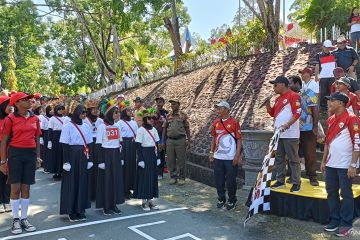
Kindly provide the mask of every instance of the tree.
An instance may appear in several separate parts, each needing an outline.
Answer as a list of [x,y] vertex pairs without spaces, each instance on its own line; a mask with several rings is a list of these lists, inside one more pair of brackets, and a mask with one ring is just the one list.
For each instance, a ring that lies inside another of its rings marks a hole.
[[16,67],[15,58],[15,40],[13,36],[11,36],[9,41],[8,52],[8,64],[7,69],[5,73],[5,80],[7,84],[7,87],[11,90],[17,90],[17,78],[15,72]]
[[280,26],[280,0],[257,0],[258,10],[250,4],[249,0],[242,0],[245,4],[262,23],[263,27],[267,34],[267,43],[265,47],[272,50],[278,50],[279,46],[278,41]]

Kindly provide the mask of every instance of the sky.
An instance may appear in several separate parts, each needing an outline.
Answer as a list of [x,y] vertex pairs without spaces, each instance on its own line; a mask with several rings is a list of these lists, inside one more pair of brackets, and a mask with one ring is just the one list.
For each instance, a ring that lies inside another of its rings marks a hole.
[[[185,5],[188,9],[188,13],[190,14],[191,18],[191,22],[189,26],[190,32],[194,32],[199,33],[202,38],[207,39],[210,37],[210,33],[213,28],[219,27],[224,24],[231,25],[237,10],[239,6],[239,0],[183,0]],[[286,9],[286,17],[289,13],[289,9],[294,0],[285,0]],[[245,5],[241,0],[241,6]],[[281,7],[281,14],[282,12],[282,5]],[[283,0],[280,1],[283,3]]]

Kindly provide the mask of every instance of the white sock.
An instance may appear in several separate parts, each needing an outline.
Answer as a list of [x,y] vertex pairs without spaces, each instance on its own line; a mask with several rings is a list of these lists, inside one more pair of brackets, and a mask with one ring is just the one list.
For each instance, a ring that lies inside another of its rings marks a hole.
[[19,218],[19,211],[20,199],[10,199],[11,208],[12,210],[12,214],[14,219]]
[[21,198],[21,219],[26,219],[27,217],[29,203],[29,199],[25,199]]

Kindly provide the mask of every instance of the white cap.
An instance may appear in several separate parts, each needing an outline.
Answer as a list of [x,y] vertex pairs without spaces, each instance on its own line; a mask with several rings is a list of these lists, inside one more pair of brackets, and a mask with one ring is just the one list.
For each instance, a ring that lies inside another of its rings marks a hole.
[[326,40],[323,42],[323,46],[327,48],[332,48],[333,46],[331,40]]
[[230,104],[227,102],[223,100],[221,101],[217,104],[214,106],[219,107],[223,107],[229,109],[230,109]]
[[124,94],[120,94],[116,97],[119,98],[124,98],[125,100],[125,95]]

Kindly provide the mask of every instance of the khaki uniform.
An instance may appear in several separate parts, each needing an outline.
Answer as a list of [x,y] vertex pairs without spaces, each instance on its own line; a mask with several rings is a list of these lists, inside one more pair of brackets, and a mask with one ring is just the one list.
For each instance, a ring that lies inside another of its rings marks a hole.
[[172,113],[167,116],[163,126],[166,130],[167,138],[166,144],[167,162],[167,166],[169,169],[171,178],[185,179],[185,169],[186,147],[186,130],[189,126],[188,117],[184,112],[180,112],[176,114]]

